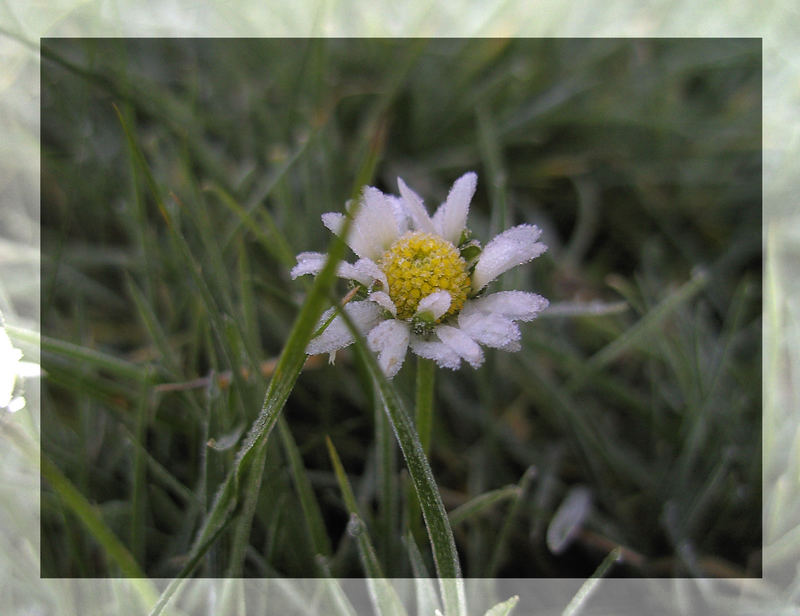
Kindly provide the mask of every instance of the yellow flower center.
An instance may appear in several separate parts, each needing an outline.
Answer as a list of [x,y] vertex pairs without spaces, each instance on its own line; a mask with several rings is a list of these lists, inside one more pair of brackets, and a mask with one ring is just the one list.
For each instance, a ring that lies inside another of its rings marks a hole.
[[436,322],[458,313],[464,305],[471,284],[466,263],[455,246],[437,235],[418,231],[406,233],[394,242],[379,260],[379,265],[386,275],[389,287],[388,292],[396,307],[398,318],[409,319],[415,315],[420,300],[436,291],[443,290],[448,292],[451,297],[450,309]]

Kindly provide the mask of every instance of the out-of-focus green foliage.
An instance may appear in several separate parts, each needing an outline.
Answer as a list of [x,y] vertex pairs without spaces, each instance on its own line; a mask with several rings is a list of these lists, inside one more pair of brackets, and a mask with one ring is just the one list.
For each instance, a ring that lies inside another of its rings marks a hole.
[[[471,169],[480,176],[469,222],[482,242],[513,223],[532,222],[543,228],[547,254],[495,284],[539,292],[553,302],[626,302],[627,308],[598,316],[545,316],[523,327],[523,351],[492,354],[481,370],[437,371],[431,464],[448,511],[512,485],[525,487],[461,520],[454,530],[465,576],[588,577],[617,545],[625,558],[610,574],[634,576],[752,576],[760,573],[761,519],[761,48],[758,40],[463,39],[423,40],[270,40],[48,39],[42,45],[42,209],[43,449],[151,576],[176,575],[246,432],[260,410],[272,363],[281,351],[308,285],[287,275],[295,252],[324,249],[329,239],[318,215],[342,210],[366,150],[381,152],[374,184],[393,193],[400,175],[435,207],[456,177]],[[334,442],[387,576],[411,576],[413,557],[405,542],[406,476],[398,462],[398,515],[389,529],[381,516],[372,386],[355,353],[342,352],[334,366],[314,362],[303,372],[283,412],[304,468],[292,467],[279,439],[270,440],[243,565],[244,576],[319,575],[296,473],[308,475],[332,548],[328,571],[339,578],[365,575],[325,445],[326,435]],[[46,481],[42,491],[42,574],[46,577],[104,577],[120,572]],[[587,486],[592,504],[572,541],[557,555],[547,549],[547,528],[571,488]],[[198,574],[224,576],[234,540],[231,533],[220,536]],[[132,159],[114,104],[141,148],[154,185]],[[393,382],[411,405],[414,399],[414,362],[408,362]],[[433,572],[429,552],[421,560]]]

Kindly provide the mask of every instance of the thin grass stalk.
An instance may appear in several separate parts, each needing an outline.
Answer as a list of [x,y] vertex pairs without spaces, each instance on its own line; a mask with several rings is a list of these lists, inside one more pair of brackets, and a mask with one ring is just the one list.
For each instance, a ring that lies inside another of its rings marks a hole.
[[562,616],[575,616],[580,612],[591,595],[595,591],[597,586],[613,565],[621,559],[621,548],[617,547],[608,554],[590,578],[586,580],[567,606],[562,613]]
[[449,518],[452,526],[456,526],[477,515],[488,508],[505,500],[519,497],[521,490],[520,485],[509,485],[502,488],[485,492],[466,502],[449,512]]
[[[306,358],[305,349],[315,329],[334,280],[336,267],[343,258],[346,244],[338,236],[334,236],[330,243],[326,262],[313,284],[294,324],[278,360],[267,390],[261,412],[251,427],[238,452],[234,466],[219,489],[213,504],[193,544],[187,564],[167,587],[151,610],[150,616],[158,616],[181,585],[181,580],[191,573],[239,508],[239,495],[241,478],[253,462],[260,459],[259,450],[264,447],[282,409],[295,384]],[[358,175],[353,196],[357,197],[357,190],[368,182],[374,171],[381,148],[376,141]],[[355,211],[351,216],[346,218],[341,235],[346,238]]]
[[231,548],[226,577],[231,578],[242,577],[244,568],[244,562],[249,544],[250,533],[253,519],[259,496],[264,472],[267,449],[265,445],[259,451],[259,455],[253,462],[242,490],[243,495],[242,510],[237,519],[233,534]]
[[341,586],[338,580],[334,577],[329,565],[327,558],[320,556],[316,556],[317,566],[324,576],[322,583],[330,596],[331,599],[329,604],[332,609],[334,616],[357,616],[355,610]]
[[518,514],[522,504],[529,490],[531,482],[536,475],[536,468],[531,466],[524,473],[518,485],[518,491],[507,514],[506,518],[495,543],[495,547],[486,570],[485,577],[490,578],[495,577],[505,553],[513,522]]
[[420,503],[434,558],[446,616],[466,616],[466,603],[460,565],[453,535],[439,491],[415,428],[396,389],[383,373],[375,357],[368,348],[363,337],[346,311],[339,311],[354,338],[357,350],[377,387],[404,457]]
[[390,568],[396,561],[394,557],[394,546],[397,533],[398,509],[395,445],[391,433],[391,428],[383,410],[383,405],[378,393],[374,391],[374,423],[377,469],[377,478],[380,528],[379,553],[388,573],[392,573]]
[[[147,498],[146,486],[147,478],[145,453],[142,447],[135,447],[133,453],[134,460],[131,502],[131,518],[129,540],[133,555],[139,563],[145,563],[145,518]],[[140,444],[144,441],[147,422],[148,401],[147,388],[143,386],[136,409],[135,432],[135,442]]]
[[279,433],[291,472],[293,481],[303,513],[304,520],[315,556],[331,557],[332,549],[322,515],[309,478],[303,463],[301,455],[285,417],[280,417],[278,421]]
[[359,512],[355,496],[343,466],[336,450],[330,438],[326,436],[326,443],[329,455],[345,505],[350,515],[350,520],[348,524],[348,533],[355,538],[362,564],[368,577],[367,584],[376,612],[382,616],[406,616],[406,612],[396,592],[390,582],[386,579],[376,553],[366,525]]
[[440,609],[440,605],[436,591],[436,588],[425,565],[424,561],[413,535],[409,533],[406,536],[406,544],[414,580],[417,614],[431,614]]
[[138,565],[134,557],[105,523],[97,511],[48,457],[41,454],[41,469],[43,477],[59,495],[68,508],[84,525],[91,535],[98,543],[112,562],[118,566],[121,573],[128,578],[136,578],[132,583],[144,605],[150,604],[157,596],[154,588]]

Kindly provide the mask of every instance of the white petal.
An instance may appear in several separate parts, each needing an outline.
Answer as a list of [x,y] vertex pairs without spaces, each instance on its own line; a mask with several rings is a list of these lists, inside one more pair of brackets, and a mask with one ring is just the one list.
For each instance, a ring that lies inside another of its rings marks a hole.
[[300,276],[308,274],[318,274],[324,265],[326,257],[323,253],[315,252],[302,252],[297,255],[297,264],[290,272],[291,279],[295,279]]
[[491,347],[505,349],[510,345],[520,340],[521,334],[518,326],[511,320],[496,313],[471,312],[466,314],[462,312],[459,316],[458,321],[460,329],[478,343]]
[[441,367],[454,370],[459,368],[461,361],[461,357],[449,347],[442,342],[433,340],[429,341],[415,336],[411,336],[410,346],[413,352],[422,357],[433,360]]
[[409,215],[406,208],[404,200],[400,197],[386,194],[385,197],[387,201],[391,204],[394,215],[397,222],[400,236],[409,230]]
[[374,302],[383,308],[387,310],[394,316],[396,316],[397,309],[394,303],[386,292],[380,291],[372,292],[368,297],[369,300]]
[[421,315],[428,312],[434,321],[438,319],[449,310],[451,303],[451,296],[447,291],[441,290],[432,293],[420,300],[416,311],[416,315]]
[[351,278],[359,281],[367,287],[371,286],[374,281],[380,281],[384,289],[388,288],[388,282],[385,274],[378,266],[375,262],[370,259],[365,258],[357,260],[353,267],[356,275]]
[[437,233],[456,246],[466,225],[470,202],[476,190],[477,176],[474,172],[468,172],[455,181],[449,193],[446,201],[438,209],[433,218]]
[[394,242],[400,235],[400,230],[392,203],[381,191],[368,185],[364,190],[360,208],[353,223],[353,235],[358,237],[365,246],[365,250],[359,256],[377,260]]
[[[388,284],[385,274],[374,262],[368,259],[360,259],[354,264],[343,262],[338,264],[336,271],[338,277],[357,281],[369,288],[377,279],[386,288]],[[324,266],[327,255],[316,252],[305,252],[297,255],[298,264],[290,271],[290,275],[293,279],[306,274],[318,274]]]
[[483,362],[483,353],[479,345],[468,335],[458,328],[444,325],[440,325],[435,328],[436,334],[442,342],[463,358],[475,368],[479,367]]
[[535,318],[539,312],[545,309],[550,304],[547,299],[537,294],[519,291],[502,291],[467,301],[462,312],[469,313],[474,311],[499,314],[513,320],[529,321]]
[[[320,335],[310,341],[305,352],[310,355],[330,352],[348,346],[353,342],[353,338],[348,327],[341,316],[336,316],[333,320]],[[357,329],[362,333],[368,332],[382,320],[381,309],[378,305],[370,301],[355,301],[347,304],[344,309],[352,319]],[[323,325],[333,313],[334,307],[323,314],[317,327]]]
[[[351,225],[349,236],[345,240],[348,245],[359,257],[372,259],[376,259],[400,236],[400,225],[394,211],[396,206],[380,191],[372,187],[365,187],[356,216]],[[337,235],[341,235],[341,231],[345,221],[345,215],[338,213],[330,212],[322,215],[322,222],[330,230]],[[347,210],[351,209],[352,203],[348,202]]]
[[321,215],[323,225],[336,235],[340,235],[341,229],[345,221],[345,217],[343,214],[335,212],[329,212]]
[[398,186],[402,197],[406,206],[408,214],[418,230],[430,233],[436,233],[433,224],[419,196],[410,189],[401,178],[398,178]]
[[545,252],[547,248],[544,244],[536,241],[542,232],[534,225],[520,225],[509,229],[492,239],[486,246],[480,256],[472,277],[472,290],[477,292],[498,276],[508,270],[529,261]]
[[409,342],[409,328],[407,324],[401,321],[390,319],[382,322],[370,331],[367,340],[370,349],[378,354],[378,361],[384,373],[387,377],[391,378],[398,372],[404,361]]

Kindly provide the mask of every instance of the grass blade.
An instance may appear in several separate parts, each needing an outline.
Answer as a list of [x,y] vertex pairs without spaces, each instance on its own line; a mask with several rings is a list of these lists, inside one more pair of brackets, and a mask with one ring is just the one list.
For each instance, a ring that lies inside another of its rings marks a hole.
[[[67,506],[85,526],[92,536],[102,547],[111,560],[117,565],[124,576],[131,578],[142,578],[146,577],[144,573],[139,567],[134,557],[108,527],[94,508],[69,480],[47,456],[41,455],[42,476],[59,495]],[[147,598],[155,598],[150,588]]]
[[405,616],[406,612],[395,590],[385,578],[367,529],[359,513],[355,496],[337,452],[330,438],[326,436],[326,443],[333,468],[347,509],[350,514],[350,520],[348,524],[348,533],[355,538],[364,569],[369,578],[367,582],[371,597],[377,613],[381,616]]
[[333,553],[319,506],[302,460],[301,455],[286,420],[282,416],[278,422],[279,432],[290,468],[293,480],[304,516],[306,526],[315,554],[328,557]]
[[620,548],[614,548],[603,561],[594,573],[581,587],[562,613],[562,616],[575,616],[582,608],[599,583],[614,563],[620,560],[621,551]]
[[530,485],[537,473],[536,467],[531,466],[524,473],[518,485],[518,492],[508,512],[504,523],[496,540],[495,547],[484,577],[491,578],[495,576],[505,552],[507,542],[511,532],[512,523],[517,515],[528,492]]
[[[241,479],[254,461],[260,461],[268,438],[296,382],[306,358],[305,349],[316,328],[335,277],[335,270],[345,251],[345,244],[338,236],[334,236],[329,245],[327,261],[317,276],[297,317],[278,360],[267,390],[261,412],[252,425],[236,457],[235,463],[219,490],[206,519],[195,540],[187,564],[165,590],[151,611],[149,616],[156,616],[161,613],[169,600],[179,587],[182,579],[188,576],[228,523],[239,507],[239,488]],[[370,149],[371,156],[362,167],[355,185],[359,188],[366,183],[374,170],[380,148]],[[353,217],[347,217],[341,233],[342,237],[346,237]]]
[[508,499],[518,498],[520,494],[521,489],[519,485],[510,485],[501,488],[483,493],[468,501],[451,511],[448,515],[452,526],[458,525],[470,518],[491,507],[496,504]]
[[233,534],[230,556],[226,577],[242,577],[245,557],[249,543],[250,533],[263,477],[267,448],[264,446],[259,449],[257,458],[253,462],[249,470],[246,482],[243,488],[242,509],[237,519]]
[[102,352],[75,344],[45,336],[32,331],[7,324],[6,330],[11,340],[15,342],[33,344],[39,346],[42,353],[69,360],[75,365],[83,366],[88,365],[97,369],[101,369],[120,377],[138,383],[144,383],[149,381],[151,377],[150,368],[132,363]]
[[266,221],[268,232],[264,231],[261,224],[231,195],[221,187],[215,184],[211,184],[205,188],[216,196],[237,218],[243,226],[253,233],[261,246],[278,261],[289,267],[293,266],[295,261],[294,255],[284,237],[280,232],[266,208],[260,210],[262,218]]
[[440,494],[415,428],[396,389],[385,377],[375,357],[367,347],[364,338],[356,328],[346,311],[340,311],[340,315],[347,324],[355,340],[357,350],[377,387],[404,457],[421,506],[431,545],[447,616],[466,615],[466,603],[459,561],[454,538]]
[[[133,454],[134,459],[132,488],[131,493],[131,515],[129,543],[132,547],[133,553],[138,562],[145,562],[146,557],[145,524],[147,493],[147,479],[145,455],[142,448],[135,448]],[[136,408],[135,431],[135,441],[139,443],[143,442],[147,426],[147,415],[149,398],[146,387],[142,387],[140,398]]]
[[328,591],[331,598],[330,606],[333,610],[335,616],[357,616],[355,610],[338,581],[334,577],[331,571],[326,558],[322,557],[317,557],[318,567],[324,576],[323,584]]
[[[396,451],[388,420],[384,412],[382,403],[378,395],[373,393],[374,409],[376,457],[379,510],[379,523],[378,532],[380,539],[379,548],[382,562],[389,566],[397,561],[394,554],[395,540],[398,533],[398,514],[399,508],[398,490],[396,474]],[[398,574],[390,570],[390,574]]]
[[426,567],[421,553],[412,534],[409,532],[406,536],[406,542],[414,578],[417,612],[417,614],[432,614],[441,607],[440,606],[435,587]]
[[476,118],[481,156],[487,171],[491,210],[491,222],[490,229],[493,235],[507,228],[508,210],[506,195],[507,176],[503,159],[502,148],[493,119],[484,104],[480,104],[476,110]]
[[0,429],[0,435],[10,443],[18,448],[32,465],[40,464],[42,475],[58,494],[67,506],[86,527],[94,538],[103,548],[110,559],[115,562],[125,576],[132,579],[132,584],[144,604],[148,604],[155,599],[156,591],[139,567],[132,555],[105,523],[96,510],[52,462],[49,458],[38,451],[35,444],[27,434],[14,423],[5,422]]
[[662,321],[701,290],[707,283],[709,279],[708,272],[699,269],[689,280],[650,311],[640,320],[629,329],[591,357],[583,368],[567,385],[568,390],[573,391],[583,384],[589,376],[603,368],[620,356],[631,346],[642,340],[651,329],[658,326]]

